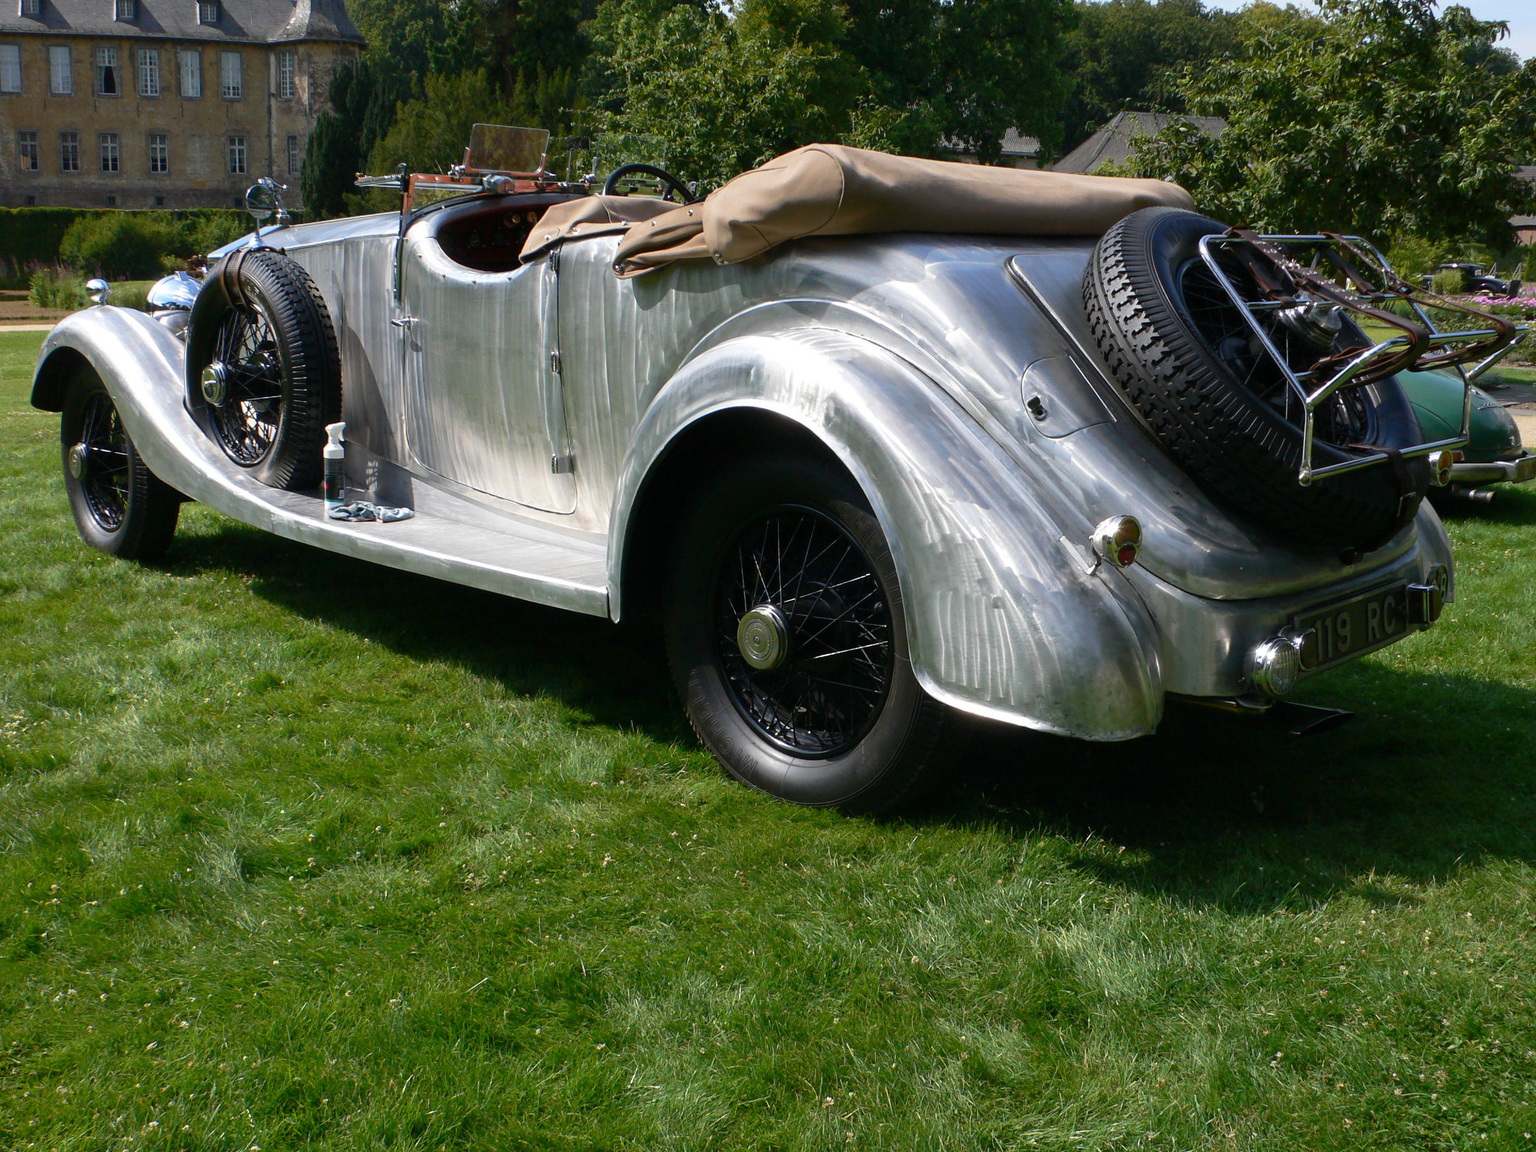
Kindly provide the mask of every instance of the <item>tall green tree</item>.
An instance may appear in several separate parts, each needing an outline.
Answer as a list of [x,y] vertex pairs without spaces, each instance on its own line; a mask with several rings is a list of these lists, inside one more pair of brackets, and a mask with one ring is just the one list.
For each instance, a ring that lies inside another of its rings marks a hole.
[[596,94],[602,108],[603,160],[649,159],[712,187],[776,154],[815,140],[838,140],[847,129],[858,101],[867,91],[864,74],[842,49],[847,20],[838,0],[747,0],[734,15],[689,3],[668,4],[663,0],[608,0],[591,26],[594,44],[605,60],[607,89]]
[[1071,90],[1063,112],[1063,149],[1074,147],[1118,112],[1126,110],[1182,112],[1188,111],[1178,81],[1187,67],[1202,65],[1237,51],[1241,16],[1206,8],[1202,0],[1077,0],[1074,6],[1075,25],[1065,34],[1061,68],[1070,80]]
[[1456,6],[1437,16],[1433,0],[1322,0],[1321,26],[1285,19],[1251,37],[1237,56],[1185,74],[1179,88],[1192,113],[1225,117],[1230,127],[1216,140],[1182,126],[1144,142],[1130,160],[1133,173],[1174,178],[1189,187],[1203,208],[1227,220],[1280,231],[1349,230],[1380,237],[1411,233],[1437,240],[1479,239],[1502,246],[1508,243],[1508,217],[1530,201],[1528,188],[1514,176],[1515,165],[1532,147],[1531,113],[1536,106],[1536,65],[1512,71],[1495,48],[1505,26],[1477,20]]

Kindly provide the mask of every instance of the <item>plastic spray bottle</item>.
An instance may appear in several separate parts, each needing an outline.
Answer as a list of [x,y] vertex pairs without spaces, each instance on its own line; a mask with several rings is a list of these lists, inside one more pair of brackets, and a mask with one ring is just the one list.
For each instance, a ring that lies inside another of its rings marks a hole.
[[328,440],[323,450],[324,472],[323,488],[326,511],[341,506],[344,502],[345,479],[344,468],[345,450],[343,446],[345,422],[338,422],[324,426]]

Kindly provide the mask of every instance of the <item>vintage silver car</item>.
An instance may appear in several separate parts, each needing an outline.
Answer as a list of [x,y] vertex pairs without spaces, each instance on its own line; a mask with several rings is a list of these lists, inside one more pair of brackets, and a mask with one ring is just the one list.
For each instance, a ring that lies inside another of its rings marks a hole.
[[[218,256],[204,281],[168,280],[157,290],[155,315],[102,305],[60,322],[40,351],[32,403],[61,414],[65,483],[85,541],[120,556],[153,557],[169,546],[183,498],[281,536],[413,572],[610,619],[655,612],[682,703],[704,743],[738,779],[791,802],[873,809],[898,802],[953,754],[955,713],[1093,741],[1123,740],[1154,731],[1171,697],[1261,712],[1300,680],[1429,627],[1452,592],[1450,545],[1424,491],[1446,477],[1462,434],[1425,441],[1393,373],[1491,357],[1519,334],[1494,326],[1450,337],[1399,319],[1400,336],[1372,345],[1349,318],[1400,290],[1368,245],[1340,237],[1256,237],[1199,216],[1176,185],[976,168],[813,145],[753,171],[697,204],[681,181],[650,169],[673,199],[623,194],[625,169],[602,192],[545,175],[538,136],[477,128],[477,145],[448,176],[401,174],[369,182],[401,193],[401,211],[258,231]],[[343,474],[321,491],[328,425]],[[275,186],[252,190],[259,220],[278,208]],[[414,512],[397,522],[363,521],[376,507]]]

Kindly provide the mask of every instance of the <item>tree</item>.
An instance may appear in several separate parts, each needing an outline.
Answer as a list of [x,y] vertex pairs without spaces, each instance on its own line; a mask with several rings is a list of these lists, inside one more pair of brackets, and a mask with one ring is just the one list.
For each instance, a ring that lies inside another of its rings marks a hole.
[[[1064,148],[1074,147],[1118,112],[1128,110],[1187,112],[1177,81],[1186,68],[1203,64],[1236,51],[1241,21],[1247,16],[1207,10],[1201,0],[1078,0],[1074,7],[1075,24],[1065,35],[1061,69],[1070,77],[1071,91],[1063,112]],[[1252,8],[1273,8],[1259,3]]]
[[1507,246],[1509,216],[1529,202],[1529,192],[1515,176],[1515,164],[1532,143],[1531,112],[1536,106],[1536,67],[1511,72],[1494,47],[1505,26],[1476,20],[1465,9],[1453,7],[1437,18],[1432,0],[1322,0],[1322,23],[1283,19],[1256,32],[1236,57],[1186,72],[1179,88],[1192,113],[1225,117],[1229,127],[1215,140],[1184,124],[1142,142],[1128,164],[1134,174],[1170,177],[1186,185],[1205,209],[1226,220],[1278,231],[1349,230],[1380,237],[1413,234],[1436,240],[1479,239]]
[[668,4],[663,0],[612,0],[601,9],[592,29],[595,47],[605,56],[611,88],[596,95],[602,107],[600,149],[605,161],[648,159],[712,187],[780,152],[817,140],[837,140],[848,129],[859,98],[866,93],[865,77],[841,49],[846,20],[838,0],[747,0],[734,17],[688,3]]
[[846,52],[868,75],[872,106],[885,109],[893,149],[926,156],[961,145],[989,163],[998,159],[1002,137],[1009,127],[1039,138],[1050,148],[1061,140],[1061,110],[1068,84],[1057,63],[1063,30],[1071,18],[1071,0],[847,0]]

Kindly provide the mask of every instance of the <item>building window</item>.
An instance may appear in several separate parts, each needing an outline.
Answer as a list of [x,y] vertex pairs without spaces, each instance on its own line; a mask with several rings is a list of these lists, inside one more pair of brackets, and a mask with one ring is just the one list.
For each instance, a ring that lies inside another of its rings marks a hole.
[[100,133],[98,136],[101,172],[114,173],[120,171],[120,152],[119,137],[117,133]]
[[200,49],[184,49],[179,51],[180,73],[180,91],[183,98],[200,98],[202,94],[202,55]]
[[218,24],[220,17],[220,5],[218,0],[198,0],[197,7],[198,23],[205,25]]
[[22,86],[20,46],[13,44],[0,44],[0,93],[20,93]]
[[292,99],[296,94],[295,75],[295,53],[290,50],[280,50],[277,56],[277,93],[280,99]]
[[114,18],[118,21],[135,21],[138,17],[137,0],[115,0]]
[[68,46],[53,45],[48,50],[50,73],[50,93],[54,95],[69,95],[73,92],[71,51]]
[[220,51],[221,96],[226,99],[242,99],[242,57],[239,51]]
[[165,197],[162,195],[157,195],[153,197],[153,206],[158,207],[163,207],[165,203]]
[[168,173],[168,133],[149,133],[147,139],[148,143],[149,171],[153,173]]
[[59,136],[60,156],[60,171],[65,172],[78,172],[80,168],[80,145],[78,132],[60,132]]
[[105,194],[105,207],[117,207],[118,199],[115,194]]
[[96,48],[96,94],[117,96],[121,93],[119,71],[118,47],[111,45],[103,45]]
[[247,170],[247,148],[245,136],[228,136],[227,144],[228,170],[230,174],[245,174]]
[[38,171],[40,167],[40,159],[39,138],[37,130],[18,131],[17,138],[18,166],[25,171]]
[[155,48],[141,48],[138,55],[138,71],[139,93],[140,97],[160,97],[161,91],[160,52]]
[[19,14],[23,17],[40,17],[42,13],[42,0],[20,0],[20,5]]
[[294,175],[299,174],[301,164],[300,139],[298,135],[287,135],[286,140],[286,150],[287,174]]

